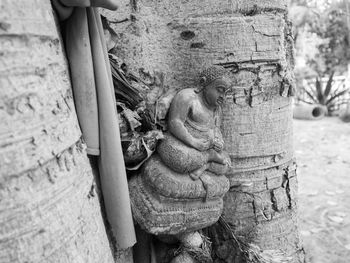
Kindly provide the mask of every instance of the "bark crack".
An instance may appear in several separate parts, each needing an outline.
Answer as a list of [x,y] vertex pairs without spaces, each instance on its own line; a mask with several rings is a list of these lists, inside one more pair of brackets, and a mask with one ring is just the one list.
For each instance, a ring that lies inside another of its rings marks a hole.
[[133,12],[136,12],[137,10],[137,0],[130,0],[131,7]]
[[256,210],[258,210],[256,206],[256,202],[255,199],[253,199],[252,204],[253,212],[255,217],[255,221],[258,222],[258,214],[257,216],[258,211]]
[[257,33],[264,36],[269,37],[278,37],[281,35],[279,34],[270,34],[262,32],[258,30],[253,26],[255,25],[251,25],[252,29],[253,29],[254,33]]
[[290,190],[289,171],[289,167],[287,167],[283,169],[284,171],[282,185],[283,188],[285,188],[286,196],[287,194],[288,204],[288,208],[291,209],[292,207],[292,200]]
[[270,199],[272,203],[272,209],[277,212],[279,211],[276,196],[275,198],[275,194],[273,190],[271,191],[270,192]]
[[288,208],[291,209],[292,209],[292,201],[290,192],[289,179],[286,186],[286,192],[288,200]]
[[247,10],[241,10],[240,13],[245,16],[252,16],[257,15],[263,13],[272,13],[276,15],[278,13],[286,14],[287,13],[286,9],[282,8],[274,7],[263,7],[259,6],[256,4],[254,4],[253,7],[252,7]]

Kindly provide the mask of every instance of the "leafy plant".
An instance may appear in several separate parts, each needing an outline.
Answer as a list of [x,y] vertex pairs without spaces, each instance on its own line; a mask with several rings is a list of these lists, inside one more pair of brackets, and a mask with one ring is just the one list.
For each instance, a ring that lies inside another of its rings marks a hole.
[[306,95],[308,96],[309,100],[305,100],[301,98],[298,99],[309,104],[314,104],[314,103],[322,105],[326,107],[329,114],[333,112],[335,108],[337,102],[336,99],[342,96],[348,92],[348,89],[346,89],[339,91],[339,87],[334,89],[333,80],[334,72],[332,72],[329,77],[327,82],[325,88],[322,87],[322,83],[319,77],[316,78],[314,89],[313,88],[311,92],[304,87],[302,87],[302,88]]

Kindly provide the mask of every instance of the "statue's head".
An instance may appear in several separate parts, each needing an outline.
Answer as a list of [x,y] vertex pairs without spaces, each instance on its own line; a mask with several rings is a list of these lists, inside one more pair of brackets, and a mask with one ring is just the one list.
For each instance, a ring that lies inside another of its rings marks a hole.
[[208,68],[207,68],[200,73],[200,83],[202,87],[201,90],[203,92],[203,96],[207,104],[211,107],[215,107],[219,106],[224,103],[226,94],[230,87],[230,82],[227,76],[228,72],[225,68],[221,66],[214,65]]

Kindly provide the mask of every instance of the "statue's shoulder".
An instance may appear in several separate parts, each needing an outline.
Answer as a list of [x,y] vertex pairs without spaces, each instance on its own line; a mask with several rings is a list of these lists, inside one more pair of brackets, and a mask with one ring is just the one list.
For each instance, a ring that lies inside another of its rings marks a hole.
[[189,88],[181,90],[177,93],[174,99],[175,101],[179,101],[190,102],[195,100],[198,99],[198,96],[194,89],[190,88]]

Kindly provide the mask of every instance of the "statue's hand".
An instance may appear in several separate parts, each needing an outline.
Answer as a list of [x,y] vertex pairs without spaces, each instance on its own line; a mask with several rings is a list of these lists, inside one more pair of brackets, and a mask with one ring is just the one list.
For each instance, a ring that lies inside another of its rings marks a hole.
[[205,151],[209,149],[210,148],[210,144],[211,144],[209,140],[203,139],[196,139],[193,143],[193,147],[200,151]]
[[232,167],[232,163],[230,158],[227,156],[224,161],[224,164],[228,166],[228,167]]
[[215,151],[220,152],[223,150],[224,145],[223,141],[219,140],[214,140],[213,144],[212,146]]
[[224,146],[224,142],[222,138],[221,132],[219,128],[215,127],[212,132],[211,138],[212,142],[211,147],[213,149],[217,152],[221,152],[223,150]]

